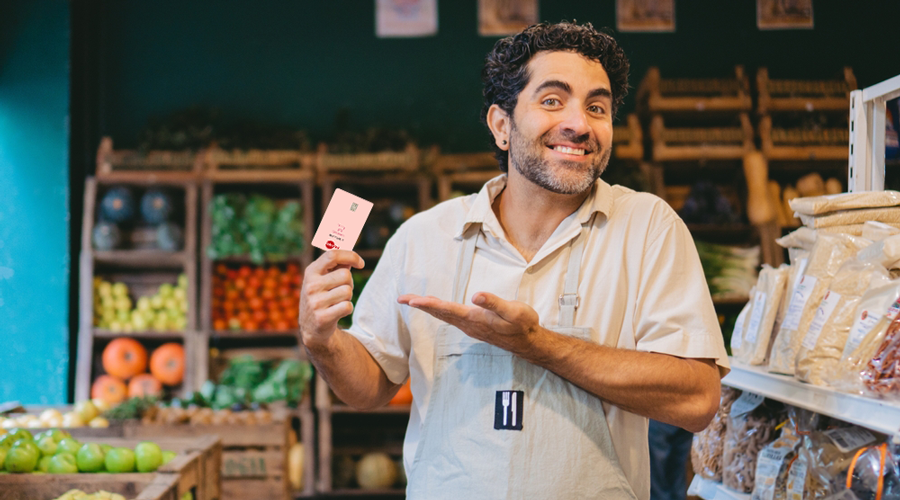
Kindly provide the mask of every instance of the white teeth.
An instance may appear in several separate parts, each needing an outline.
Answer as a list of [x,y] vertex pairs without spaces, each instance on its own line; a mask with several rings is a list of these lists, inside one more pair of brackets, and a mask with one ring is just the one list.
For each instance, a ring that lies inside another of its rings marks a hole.
[[585,155],[585,149],[578,149],[562,146],[554,146],[553,149],[558,152],[574,155]]

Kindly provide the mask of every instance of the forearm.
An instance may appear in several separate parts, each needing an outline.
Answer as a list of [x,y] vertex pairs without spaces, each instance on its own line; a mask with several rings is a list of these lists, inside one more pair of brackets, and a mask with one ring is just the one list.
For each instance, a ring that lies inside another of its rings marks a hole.
[[718,370],[713,360],[684,359],[669,355],[611,348],[540,328],[533,336],[528,348],[515,353],[530,362],[553,372],[605,401],[628,411],[695,432],[705,429],[718,407],[720,385]]
[[400,387],[389,380],[380,366],[372,357],[368,351],[355,337],[340,329],[336,329],[326,340],[320,343],[310,339],[301,339],[310,360],[337,396],[347,404],[357,409],[370,409],[385,405]]

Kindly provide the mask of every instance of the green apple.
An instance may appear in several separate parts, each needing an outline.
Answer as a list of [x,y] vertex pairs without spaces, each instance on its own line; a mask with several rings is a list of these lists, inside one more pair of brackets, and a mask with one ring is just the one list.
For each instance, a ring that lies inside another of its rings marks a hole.
[[67,474],[78,473],[78,469],[75,456],[69,453],[58,453],[51,458],[48,468],[48,472],[52,474]]
[[177,456],[177,453],[176,453],[172,451],[163,451],[162,454],[162,465],[164,465],[168,463]]
[[114,448],[105,455],[105,464],[107,472],[120,473],[133,472],[135,469],[135,455],[133,451],[127,448]]
[[156,443],[144,441],[138,444],[134,450],[136,466],[138,472],[154,472],[162,465],[163,459],[161,448]]
[[14,428],[10,429],[7,435],[13,435],[13,442],[19,440],[26,439],[24,440],[34,441],[34,437],[28,430],[21,428]]
[[157,295],[152,296],[150,299],[151,307],[156,310],[157,309],[161,309],[163,306],[164,302],[164,298],[157,294]]
[[100,412],[90,399],[78,402],[75,406],[74,411],[79,414],[84,422],[88,422],[94,418],[100,415]]
[[64,438],[58,443],[57,454],[64,453],[70,454],[74,457],[82,446],[82,444],[73,438],[69,437]]
[[159,286],[159,294],[163,299],[171,297],[174,290],[173,284],[165,283]]
[[10,448],[0,447],[0,471],[4,470],[4,464],[6,456]]
[[51,456],[42,456],[39,460],[37,470],[43,472],[49,472],[49,464],[53,457]]
[[96,290],[99,296],[103,297],[107,297],[112,295],[112,283],[104,281],[100,283]]
[[177,283],[178,287],[182,288],[186,288],[188,284],[188,280],[187,275],[182,273],[181,275],[180,273],[177,279]]
[[136,306],[138,311],[147,311],[151,309],[151,302],[150,298],[145,296],[146,297],[140,297],[137,302]]
[[123,331],[123,327],[121,322],[117,321],[113,321],[109,323],[109,330],[115,332],[121,332]]
[[100,444],[100,446],[105,456],[109,451],[113,449],[113,448],[111,445],[107,444]]
[[77,467],[80,472],[98,472],[103,469],[105,461],[105,455],[99,444],[95,443],[85,443],[79,450],[76,455],[76,463]]
[[130,310],[124,309],[119,309],[116,313],[115,320],[121,323],[129,322],[131,315]]
[[112,285],[112,295],[115,297],[126,297],[128,293],[128,286],[123,283],[116,283]]
[[58,446],[57,441],[53,439],[52,435],[48,434],[44,434],[37,442],[37,446],[43,456],[51,456],[55,454],[57,450]]
[[11,449],[19,447],[20,448],[26,448],[37,455],[39,459],[41,455],[41,452],[37,445],[31,440],[21,439],[23,440],[16,441],[13,445]]
[[173,298],[180,302],[184,302],[186,300],[187,296],[186,289],[184,288],[178,287],[174,289],[173,294]]
[[[30,473],[37,467],[40,453],[35,446],[31,443],[34,449],[26,445],[18,446],[14,445],[7,453],[5,460],[4,467],[8,472],[21,473]],[[22,441],[17,441],[17,443],[26,443]]]
[[131,319],[131,324],[135,331],[144,331],[148,330],[149,324],[145,317],[140,313],[133,313]]
[[58,443],[63,439],[67,438],[71,438],[71,434],[65,430],[57,429],[53,429],[46,432],[50,432],[54,440]]

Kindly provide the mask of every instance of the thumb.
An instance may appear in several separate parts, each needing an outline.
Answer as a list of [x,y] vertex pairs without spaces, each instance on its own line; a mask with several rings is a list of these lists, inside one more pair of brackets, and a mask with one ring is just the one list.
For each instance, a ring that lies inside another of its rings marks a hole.
[[508,319],[510,311],[509,302],[493,294],[486,292],[478,292],[473,296],[472,301],[475,305],[495,313],[503,319]]

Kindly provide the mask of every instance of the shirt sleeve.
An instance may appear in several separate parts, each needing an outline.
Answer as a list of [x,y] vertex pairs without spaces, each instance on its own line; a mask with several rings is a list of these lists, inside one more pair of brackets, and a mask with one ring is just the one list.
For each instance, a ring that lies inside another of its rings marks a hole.
[[641,288],[635,312],[636,349],[640,351],[663,353],[685,358],[715,359],[723,377],[730,369],[722,335],[708,287],[694,242],[687,227],[673,212],[660,227],[659,233],[650,243],[643,258]]
[[389,242],[364,288],[361,293],[353,312],[353,324],[347,331],[361,342],[381,367],[390,381],[397,384],[403,383],[409,374],[410,335],[397,302],[400,293],[398,284],[399,272],[393,260],[397,257],[392,250],[396,246],[394,237]]

